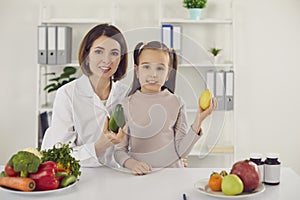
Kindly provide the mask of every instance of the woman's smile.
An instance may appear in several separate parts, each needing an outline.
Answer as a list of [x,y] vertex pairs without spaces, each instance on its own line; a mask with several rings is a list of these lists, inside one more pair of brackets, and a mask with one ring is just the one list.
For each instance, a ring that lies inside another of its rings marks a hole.
[[98,68],[103,72],[101,73],[106,73],[110,71],[111,69],[111,67],[107,66],[99,66]]

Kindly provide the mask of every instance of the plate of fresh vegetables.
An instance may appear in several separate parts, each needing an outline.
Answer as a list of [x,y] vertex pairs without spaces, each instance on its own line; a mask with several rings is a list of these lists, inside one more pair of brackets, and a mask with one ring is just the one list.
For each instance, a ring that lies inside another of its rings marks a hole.
[[57,144],[50,149],[41,151],[33,148],[29,148],[22,150],[11,156],[0,175],[0,189],[6,192],[24,194],[41,194],[52,193],[72,188],[79,181],[79,177],[81,174],[79,161],[72,157],[71,152],[74,150],[67,144]]

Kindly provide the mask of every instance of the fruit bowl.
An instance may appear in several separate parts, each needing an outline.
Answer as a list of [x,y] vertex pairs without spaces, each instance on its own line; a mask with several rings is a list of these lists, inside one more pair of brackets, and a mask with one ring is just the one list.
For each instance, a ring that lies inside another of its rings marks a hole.
[[53,190],[39,191],[35,191],[27,192],[16,190],[10,188],[2,187],[0,185],[0,190],[4,191],[4,192],[16,194],[25,195],[42,195],[47,194],[58,193],[72,189],[73,187],[77,185],[78,181],[77,181],[72,184],[66,187],[62,188],[55,189]]
[[194,184],[194,188],[199,192],[205,195],[221,198],[235,199],[242,198],[250,197],[258,195],[264,192],[265,191],[265,187],[264,184],[260,183],[259,185],[254,191],[250,192],[244,192],[238,195],[230,196],[231,195],[226,195],[222,192],[221,191],[219,192],[213,191],[209,188],[208,183],[208,179],[206,178],[202,179],[201,179]]

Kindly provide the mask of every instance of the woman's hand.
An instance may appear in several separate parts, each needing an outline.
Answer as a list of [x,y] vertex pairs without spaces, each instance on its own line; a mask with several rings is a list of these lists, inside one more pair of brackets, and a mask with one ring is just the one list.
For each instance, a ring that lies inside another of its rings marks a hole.
[[203,110],[200,106],[199,104],[199,107],[198,112],[194,122],[192,125],[193,130],[197,133],[199,133],[201,128],[202,123],[217,107],[217,102],[216,98],[212,98],[210,104],[209,108],[208,108],[205,110]]
[[126,133],[123,131],[126,130],[127,132],[128,127],[127,122],[125,125],[122,130],[122,128],[120,128],[119,127],[118,132],[117,134],[109,130],[108,126],[109,122],[109,118],[107,117],[106,116],[105,125],[104,123],[103,133],[110,142],[115,145],[116,144],[120,143],[124,138]]
[[107,148],[116,144],[119,144],[124,138],[126,133],[124,131],[128,129],[128,125],[126,123],[125,125],[122,130],[120,127],[117,134],[109,130],[108,126],[109,122],[109,118],[107,117],[106,117],[102,133],[100,138],[96,141],[95,145],[96,155],[98,156],[107,149]]

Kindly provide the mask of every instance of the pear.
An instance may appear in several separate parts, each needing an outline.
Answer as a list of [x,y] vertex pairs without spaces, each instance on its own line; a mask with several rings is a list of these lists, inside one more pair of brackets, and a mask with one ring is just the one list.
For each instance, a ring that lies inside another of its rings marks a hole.
[[222,192],[226,195],[237,195],[242,193],[244,188],[244,185],[242,181],[237,175],[233,174],[230,174],[226,176],[225,175],[222,181],[221,186]]

